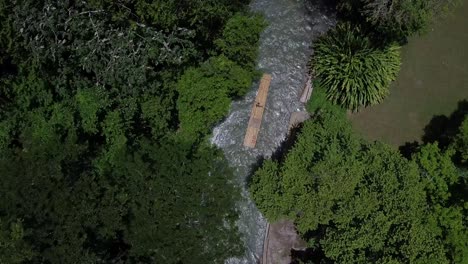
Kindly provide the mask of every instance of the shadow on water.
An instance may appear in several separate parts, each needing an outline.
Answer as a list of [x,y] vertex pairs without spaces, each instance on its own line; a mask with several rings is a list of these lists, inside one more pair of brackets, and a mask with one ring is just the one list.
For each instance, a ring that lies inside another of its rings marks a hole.
[[[308,0],[304,0],[304,5],[307,6],[312,6],[312,4],[315,8],[315,11],[320,11],[318,12],[326,16],[331,17],[335,16],[337,13],[336,8],[338,0],[320,0],[314,1]],[[306,12],[305,13],[310,16],[313,17],[316,13],[313,12],[314,8],[306,8]]]

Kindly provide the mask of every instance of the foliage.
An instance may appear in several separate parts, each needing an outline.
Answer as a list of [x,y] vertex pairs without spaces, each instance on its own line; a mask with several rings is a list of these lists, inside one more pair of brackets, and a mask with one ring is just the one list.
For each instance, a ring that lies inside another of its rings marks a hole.
[[311,70],[315,77],[319,78],[318,81],[321,87],[326,87],[327,91],[327,98],[333,102],[349,109],[356,110],[363,106],[367,106],[379,103],[387,96],[390,82],[395,79],[400,67],[400,56],[399,47],[395,45],[391,45],[383,48],[373,46],[369,38],[361,31],[359,27],[354,27],[347,23],[338,25],[335,29],[331,30],[314,43],[314,54],[310,62]]
[[368,21],[375,26],[378,31],[382,32],[384,36],[394,39],[403,39],[416,33],[418,33],[425,29],[429,24],[432,17],[431,1],[424,0],[410,1],[406,0],[400,1],[386,1],[364,0],[364,7],[362,11]]
[[313,92],[311,98],[307,103],[306,108],[309,113],[316,113],[324,111],[335,112],[340,113],[338,112],[343,112],[346,110],[335,104],[329,101],[327,98],[326,88],[321,86],[321,82],[317,79],[316,78],[313,82]]
[[320,85],[327,88],[327,97],[334,103],[346,108],[353,110],[382,102],[389,92],[388,88],[391,81],[395,80],[400,67],[400,55],[398,43],[402,44],[406,42],[409,37],[417,33],[421,33],[427,29],[434,18],[459,2],[458,0],[339,0],[335,2],[338,12],[340,21],[336,27],[313,43],[315,53],[311,57],[310,71],[319,78]]
[[[240,238],[235,225],[238,215],[235,202],[240,199],[238,187],[233,183],[233,175],[221,152],[203,141],[211,126],[224,116],[232,99],[245,93],[256,75],[251,66],[260,32],[244,32],[249,49],[234,46],[246,42],[234,42],[228,38],[238,33],[223,28],[233,15],[244,10],[247,1],[113,1],[103,0],[81,1],[19,1],[15,4],[0,0],[0,45],[0,71],[0,213],[0,263],[223,263],[225,259],[242,253]],[[208,55],[221,50],[214,42],[215,38],[225,43],[226,52],[241,50],[246,52],[242,66],[222,54],[208,59]],[[235,20],[251,19],[257,21],[254,15],[236,15]],[[195,113],[200,119],[192,121],[189,113]],[[191,137],[179,137],[184,133]]]
[[193,67],[186,70],[179,80],[176,86],[179,95],[177,105],[180,122],[180,132],[189,138],[206,135],[213,125],[227,114],[232,99],[244,95],[248,90],[257,73],[254,66],[258,53],[257,49],[260,33],[265,26],[265,22],[260,15],[246,15],[238,13],[228,20],[220,38],[214,41],[221,54],[210,58],[198,67]]
[[232,1],[228,0],[188,1],[179,1],[175,0],[165,1],[164,0],[154,1],[142,0],[137,2],[137,13],[144,17],[146,21],[156,22],[157,25],[161,25],[167,29],[172,29],[176,26],[181,26],[187,28],[194,29],[200,39],[205,40],[211,40],[214,34],[218,32],[229,18],[233,16],[236,11],[243,10],[249,2],[248,0],[236,0]]
[[258,48],[259,36],[262,31],[266,27],[266,23],[261,15],[256,15],[248,16],[240,14],[237,14],[228,20],[220,38],[215,42],[220,50],[227,58],[248,69],[254,69],[255,64],[258,54]]
[[338,0],[338,9],[345,14],[358,14],[358,20],[363,24],[368,24],[380,39],[391,42],[393,41],[404,42],[409,37],[415,34],[425,32],[436,15],[454,5],[458,0],[366,0]]
[[152,1],[146,0],[117,1],[109,0],[91,0],[90,5],[98,10],[103,9],[112,11],[112,19],[120,24],[135,23],[141,23],[152,26],[158,29],[166,31],[172,31],[177,28],[184,28],[194,32],[195,36],[192,40],[196,46],[205,51],[213,48],[211,41],[215,39],[225,23],[229,19],[237,12],[245,10],[249,0],[217,0],[195,1],[161,0]]
[[294,221],[298,230],[309,243],[317,256],[323,255],[320,263],[463,263],[466,259],[468,235],[463,208],[449,199],[451,190],[460,177],[451,160],[451,153],[440,150],[436,145],[428,145],[415,155],[413,161],[406,160],[395,150],[381,143],[368,143],[359,138],[345,119],[345,115],[334,112],[322,111],[312,120],[306,121],[295,144],[282,161],[267,161],[254,175],[250,189],[259,209],[270,219],[286,217]]
[[5,257],[1,259],[2,263],[9,263],[14,264],[19,263],[23,263],[28,260],[31,260],[33,256],[33,253],[30,247],[23,241],[24,235],[24,230],[22,226],[21,221],[12,222],[10,226],[5,225],[0,218],[0,256]]
[[436,142],[435,144],[429,144],[425,145],[415,154],[413,158],[419,166],[421,171],[422,179],[425,183],[426,189],[431,202],[435,204],[443,203],[448,200],[450,195],[449,190],[449,186],[453,185],[457,181],[459,176],[456,168],[452,161],[453,152],[441,152]]
[[284,208],[285,206],[281,198],[282,194],[281,176],[278,169],[278,163],[271,160],[266,160],[262,165],[262,167],[255,171],[255,176],[253,177],[249,187],[253,197],[258,207],[269,221],[277,220],[284,215]]
[[[156,147],[149,142],[141,142],[137,152],[130,154],[123,152],[114,153],[112,159],[119,162],[107,163],[98,169],[89,163],[86,170],[78,169],[90,161],[82,158],[86,151],[83,147],[77,147],[75,142],[62,142],[53,135],[48,143],[31,142],[27,150],[20,151],[15,157],[0,159],[0,167],[2,192],[0,196],[2,210],[10,218],[22,217],[27,225],[24,240],[36,247],[34,261],[58,263],[105,263],[126,258],[132,263],[150,262],[181,263],[204,263],[208,260],[221,264],[225,258],[241,252],[235,227],[237,213],[234,208],[237,192],[228,176],[232,175],[219,152],[207,147],[201,147],[193,153],[188,153],[177,144],[168,142]],[[120,252],[113,252],[109,247],[125,248],[125,256]],[[109,154],[104,151],[99,155],[107,161]],[[196,238],[203,238],[202,243],[192,243]],[[51,151],[45,155],[44,150]]]
[[461,125],[460,125],[458,134],[455,139],[453,143],[453,146],[457,153],[458,153],[460,161],[461,164],[468,165],[468,116],[465,116],[465,118]]
[[177,104],[179,111],[180,126],[184,133],[195,133],[206,134],[212,126],[227,114],[231,100],[230,98],[241,95],[249,89],[252,82],[253,74],[223,56],[218,57],[213,57],[198,68],[194,68],[188,69],[180,79],[177,85],[179,96]]

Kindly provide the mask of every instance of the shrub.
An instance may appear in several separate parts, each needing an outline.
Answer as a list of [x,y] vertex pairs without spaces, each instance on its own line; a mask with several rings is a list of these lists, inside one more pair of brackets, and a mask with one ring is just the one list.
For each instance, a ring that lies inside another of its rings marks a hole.
[[294,222],[296,229],[308,243],[310,252],[315,263],[345,263],[350,264],[371,263],[466,263],[468,234],[464,217],[466,211],[461,204],[465,202],[455,184],[463,179],[452,162],[450,153],[438,148],[437,144],[424,145],[410,160],[403,158],[398,151],[380,142],[368,143],[355,133],[350,123],[344,115],[322,111],[313,118],[304,122],[302,129],[292,147],[281,157],[276,160],[267,159],[254,173],[250,185],[250,192],[258,208],[269,221],[285,218]]
[[400,68],[400,47],[394,44],[384,47],[379,47],[372,45],[371,40],[361,31],[359,27],[354,27],[347,23],[337,25],[337,27],[318,39],[314,45],[314,54],[311,60],[310,68],[314,77],[320,78],[319,85],[327,89],[327,98],[334,103],[349,109],[356,110],[360,107],[367,106],[380,103],[387,95],[390,82],[395,79]]
[[177,103],[181,130],[187,135],[207,134],[214,124],[215,124],[228,113],[232,98],[242,95],[249,89],[253,80],[253,74],[249,71],[244,69],[235,63],[223,56],[209,58],[207,62],[203,63],[200,67],[188,69],[182,76],[177,85],[179,96]]
[[263,17],[259,15],[249,15],[237,14],[228,20],[222,34],[221,38],[215,41],[218,48],[226,57],[242,66],[247,67],[250,69],[254,69],[256,60],[258,55],[258,47],[260,34],[266,26],[266,23]]
[[338,105],[334,104],[327,99],[327,96],[325,88],[320,86],[320,81],[321,80],[317,79],[313,81],[313,90],[311,98],[308,102],[306,106],[307,111],[312,114],[319,112],[327,111],[335,113],[343,113],[344,115],[344,109],[342,108]]
[[422,33],[428,29],[433,20],[437,18],[441,14],[445,13],[461,2],[457,0],[361,0],[337,0],[337,8],[343,16],[359,23],[365,24],[371,28],[378,35],[381,40],[390,41],[406,42],[407,38],[418,33]]
[[458,135],[457,135],[454,143],[454,147],[457,152],[457,156],[459,156],[460,163],[467,165],[468,165],[468,148],[465,146],[468,146],[468,115],[466,115],[464,120],[460,126]]
[[362,11],[367,21],[369,21],[384,37],[396,40],[397,41],[403,41],[410,36],[425,30],[430,23],[433,14],[433,10],[435,1],[419,0],[410,0],[396,1],[390,4],[388,0],[383,1],[369,0],[364,0],[364,7]]

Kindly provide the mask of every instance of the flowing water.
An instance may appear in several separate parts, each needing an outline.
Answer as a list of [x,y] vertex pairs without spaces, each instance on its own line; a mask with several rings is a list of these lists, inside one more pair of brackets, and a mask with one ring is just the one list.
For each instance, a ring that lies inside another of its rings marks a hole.
[[304,110],[304,106],[298,100],[306,79],[307,67],[307,61],[312,51],[310,47],[311,41],[327,30],[336,21],[332,13],[320,2],[312,0],[253,0],[250,7],[252,11],[262,13],[270,25],[262,32],[258,65],[258,69],[263,72],[272,74],[272,78],[261,129],[255,149],[249,149],[243,146],[243,141],[253,101],[258,87],[258,83],[254,83],[250,92],[241,100],[233,102],[227,119],[216,127],[213,132],[212,142],[223,150],[226,157],[232,166],[243,189],[244,200],[239,204],[241,214],[238,226],[245,239],[246,255],[241,258],[233,258],[226,261],[226,263],[256,263],[261,255],[266,222],[249,197],[246,187],[246,180],[258,158],[270,156],[286,136],[289,119],[292,112]]

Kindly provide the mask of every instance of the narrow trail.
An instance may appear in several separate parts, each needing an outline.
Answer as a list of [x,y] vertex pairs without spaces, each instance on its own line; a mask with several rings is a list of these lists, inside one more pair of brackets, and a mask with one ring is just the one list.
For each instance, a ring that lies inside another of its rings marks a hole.
[[261,35],[260,52],[258,62],[258,69],[263,72],[271,74],[272,78],[261,129],[258,138],[256,148],[252,149],[243,146],[243,142],[251,108],[259,83],[254,83],[250,92],[242,99],[233,103],[229,114],[225,121],[218,125],[213,131],[212,143],[222,149],[231,166],[235,169],[237,179],[243,188],[242,192],[244,199],[239,203],[240,217],[238,224],[239,228],[245,239],[246,254],[240,258],[233,258],[226,260],[226,264],[253,264],[258,262],[262,254],[266,222],[249,197],[246,184],[246,180],[259,158],[270,156],[285,138],[291,113],[304,110],[304,105],[299,102],[300,93],[306,81],[307,65],[308,58],[312,52],[310,45],[313,40],[328,29],[336,21],[332,14],[321,2],[312,0],[253,0],[250,7],[253,12],[263,13],[269,25]]

